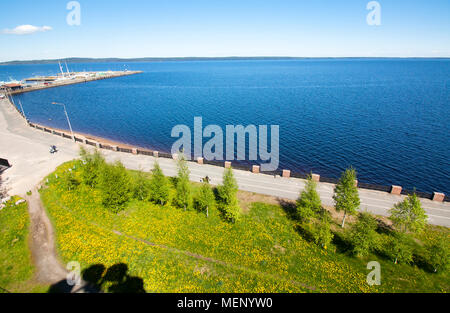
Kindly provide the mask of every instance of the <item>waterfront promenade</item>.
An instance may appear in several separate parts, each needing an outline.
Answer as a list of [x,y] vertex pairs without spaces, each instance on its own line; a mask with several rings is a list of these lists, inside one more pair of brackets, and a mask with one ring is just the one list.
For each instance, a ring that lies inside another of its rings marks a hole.
[[[59,164],[77,158],[80,144],[51,134],[31,128],[7,100],[0,100],[0,157],[8,159],[13,166],[2,174],[11,195],[15,194],[23,195],[41,182],[44,177],[54,171]],[[297,199],[300,191],[305,187],[305,180],[294,178],[285,178],[253,173],[245,171],[235,170],[235,175],[240,189],[246,191],[292,200]],[[396,203],[402,200],[404,196],[390,194],[385,192],[363,189],[359,189],[361,201],[361,209],[380,215],[387,216],[390,208]],[[142,169],[149,172],[156,158],[149,156],[103,150],[102,151],[108,161],[120,160],[128,169]],[[450,227],[450,203],[433,201],[426,199],[421,199],[423,205],[427,212],[431,224],[440,225]],[[198,182],[207,175],[211,178],[211,183],[216,185],[221,183],[224,168],[210,165],[201,165],[190,161],[191,180]],[[333,205],[332,197],[334,185],[320,182],[317,187],[324,205]],[[169,176],[175,176],[177,171],[175,160],[160,158],[158,160],[165,174]],[[60,151],[52,156],[48,151],[51,145],[56,145]]]

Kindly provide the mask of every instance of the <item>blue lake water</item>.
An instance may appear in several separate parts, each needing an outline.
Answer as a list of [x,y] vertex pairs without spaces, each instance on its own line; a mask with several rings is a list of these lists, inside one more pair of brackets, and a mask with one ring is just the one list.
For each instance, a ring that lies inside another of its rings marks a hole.
[[[193,128],[194,116],[203,116],[203,125],[216,124],[225,129],[225,125],[280,125],[280,169],[289,169],[299,172],[314,172],[324,176],[337,178],[343,170],[351,165],[356,168],[361,182],[387,185],[396,184],[408,189],[429,192],[440,191],[450,195],[450,59],[306,59],[302,60],[225,61],[117,63],[68,64],[71,71],[94,70],[143,70],[143,74],[33,92],[18,96],[28,117],[32,121],[54,127],[68,129],[62,108],[51,104],[53,101],[66,103],[74,130],[160,151],[169,151],[175,139],[171,137],[171,129],[178,124],[185,124]],[[0,80],[20,79],[35,75],[57,74],[58,65],[47,65],[0,66]]]

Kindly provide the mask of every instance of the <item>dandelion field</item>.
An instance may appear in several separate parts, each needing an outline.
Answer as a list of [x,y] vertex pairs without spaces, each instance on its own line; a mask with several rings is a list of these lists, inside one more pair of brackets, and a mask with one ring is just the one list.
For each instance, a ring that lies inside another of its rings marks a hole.
[[[66,174],[68,169],[81,166],[78,160],[64,164],[48,177],[48,183],[40,191],[42,200],[56,230],[58,249],[63,262],[78,261],[84,269],[97,264],[107,267],[120,263],[126,264],[131,275],[142,278],[146,292],[220,292],[234,293],[243,292],[258,293],[345,292],[450,292],[450,280],[447,273],[433,274],[415,266],[396,264],[377,255],[360,258],[354,258],[330,248],[325,250],[306,240],[297,232],[295,221],[290,220],[281,206],[255,202],[236,224],[226,223],[213,208],[208,219],[205,214],[192,210],[184,211],[169,204],[162,206],[143,201],[132,200],[122,212],[114,214],[104,208],[98,190],[82,185],[71,191],[65,190],[61,184],[61,177]],[[368,261],[380,261],[382,272],[382,284],[378,286],[368,286],[366,276],[371,271],[366,268]],[[79,173],[76,169],[72,171],[76,178]],[[194,191],[199,186],[193,184]]]

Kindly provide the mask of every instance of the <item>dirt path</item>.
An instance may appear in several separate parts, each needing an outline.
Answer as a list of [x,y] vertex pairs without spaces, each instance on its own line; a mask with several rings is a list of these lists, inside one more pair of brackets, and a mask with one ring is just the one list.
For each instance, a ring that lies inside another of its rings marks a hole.
[[55,239],[55,234],[51,223],[42,204],[38,190],[34,188],[32,195],[25,197],[28,203],[31,227],[30,228],[30,247],[32,258],[36,268],[35,276],[35,280],[41,284],[47,284],[51,286],[53,292],[80,293],[88,291],[86,285],[83,281],[82,286],[74,287],[68,286],[66,282],[67,273],[69,273],[59,260],[56,248]]
[[31,222],[31,241],[30,246],[33,259],[36,266],[36,278],[40,283],[53,284],[65,279],[68,272],[59,261],[57,255],[55,245],[55,238],[53,228],[49,219],[42,205],[38,190],[33,190],[32,195],[27,197]]

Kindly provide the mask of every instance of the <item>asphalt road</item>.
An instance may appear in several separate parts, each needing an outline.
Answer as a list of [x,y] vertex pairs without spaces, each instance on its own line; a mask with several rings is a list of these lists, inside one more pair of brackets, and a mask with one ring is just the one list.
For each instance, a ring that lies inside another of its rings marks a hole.
[[[78,157],[79,145],[69,140],[28,127],[25,121],[6,100],[0,100],[0,158],[6,158],[13,166],[2,174],[11,194],[23,195],[41,182],[44,177],[52,172],[62,163]],[[276,177],[262,174],[255,174],[245,171],[235,170],[235,176],[241,190],[293,200],[297,199],[300,192],[305,187],[305,181],[301,179]],[[379,215],[388,216],[388,211],[396,203],[402,200],[405,196],[392,195],[388,193],[363,189],[359,189],[361,201],[361,210],[365,210]],[[147,156],[101,150],[108,161],[120,160],[128,169],[141,169],[147,171],[152,168],[155,158]],[[435,202],[427,199],[421,199],[423,206],[426,210],[429,217],[429,223],[443,226],[450,227],[450,203]],[[194,163],[189,163],[192,181],[200,182],[205,176],[209,176],[213,185],[221,184],[224,168],[208,165],[201,165]],[[332,197],[334,185],[326,183],[318,183],[318,190],[324,205],[333,205]],[[169,176],[176,176],[176,164],[173,160],[161,158],[158,160],[164,173]],[[49,149],[51,145],[56,145],[60,151],[56,154],[50,155]]]

